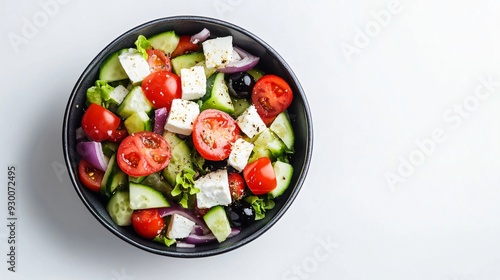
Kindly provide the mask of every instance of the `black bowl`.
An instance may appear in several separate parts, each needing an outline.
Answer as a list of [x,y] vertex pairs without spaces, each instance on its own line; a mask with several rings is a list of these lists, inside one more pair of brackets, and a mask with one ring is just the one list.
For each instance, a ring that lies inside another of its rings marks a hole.
[[[277,222],[288,209],[298,194],[306,176],[311,159],[313,139],[312,120],[306,97],[304,92],[292,70],[281,56],[266,43],[255,35],[233,24],[219,20],[205,17],[193,16],[179,16],[158,19],[138,26],[128,31],[113,41],[100,52],[91,62],[78,80],[70,96],[64,116],[63,129],[63,150],[70,177],[77,192],[83,202],[93,215],[108,229],[117,236],[129,243],[146,251],[161,255],[186,258],[210,256],[230,251],[248,243],[262,234]],[[220,244],[216,243],[198,246],[194,248],[182,248],[170,247],[139,237],[131,227],[122,227],[116,226],[109,216],[105,208],[105,201],[101,195],[90,191],[82,185],[78,177],[78,163],[80,158],[76,150],[76,129],[80,126],[85,107],[86,91],[98,78],[99,66],[109,55],[118,50],[127,47],[134,47],[134,43],[139,35],[149,36],[170,30],[175,30],[177,34],[193,34],[207,27],[211,32],[211,36],[218,37],[232,35],[234,44],[240,46],[251,53],[260,57],[259,67],[267,73],[273,73],[285,79],[291,87],[294,94],[294,99],[288,110],[296,137],[295,152],[290,163],[295,167],[291,185],[284,194],[276,202],[275,208],[267,212],[265,218],[242,230],[240,234],[227,240]]]

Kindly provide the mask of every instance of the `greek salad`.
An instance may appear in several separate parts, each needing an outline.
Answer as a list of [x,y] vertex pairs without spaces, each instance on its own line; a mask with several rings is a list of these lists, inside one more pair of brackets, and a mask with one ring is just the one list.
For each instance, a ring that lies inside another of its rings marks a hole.
[[210,242],[223,242],[258,220],[262,219],[289,186],[294,171],[289,161],[294,152],[294,134],[287,110],[293,99],[292,90],[285,80],[273,74],[267,74],[258,68],[260,58],[245,51],[243,46],[234,45],[232,36],[212,37],[209,30],[204,29],[193,35],[179,35],[173,30],[149,37],[139,36],[134,47],[119,50],[108,57],[101,65],[98,80],[86,91],[86,109],[77,132],[77,150],[81,158],[78,167],[80,181],[89,189],[99,193],[105,198],[107,211],[116,225],[123,227],[131,226],[141,237],[161,242],[168,246],[189,247]]

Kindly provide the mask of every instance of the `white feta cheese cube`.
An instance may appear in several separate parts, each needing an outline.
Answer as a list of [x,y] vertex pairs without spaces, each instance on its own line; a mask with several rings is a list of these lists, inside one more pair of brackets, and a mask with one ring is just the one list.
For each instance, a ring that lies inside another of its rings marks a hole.
[[228,179],[228,174],[226,169],[222,169],[207,174],[201,177],[194,182],[194,186],[200,190],[196,195],[197,207],[201,209],[207,209],[217,205],[221,205],[228,206],[231,202],[231,197]]
[[115,104],[118,105],[120,105],[123,101],[126,96],[129,92],[129,90],[122,85],[118,85],[118,86],[114,88],[114,89],[110,94],[110,101]]
[[137,84],[141,82],[144,78],[150,74],[150,70],[149,65],[146,59],[136,50],[131,48],[118,56],[121,65],[125,71],[127,75],[133,84]]
[[185,68],[181,69],[180,75],[181,79],[182,95],[182,99],[188,100],[192,100],[199,99],[205,95],[206,91],[206,77],[205,72],[203,66],[194,66],[190,68]]
[[247,136],[251,138],[253,137],[267,128],[264,122],[259,115],[254,105],[249,106],[236,120],[240,128]]
[[232,149],[228,159],[228,164],[240,172],[244,169],[247,164],[249,158],[254,147],[254,144],[248,142],[240,138],[235,141],[235,142],[232,147]]
[[173,214],[171,217],[169,225],[167,231],[167,237],[170,239],[179,239],[187,237],[191,232],[195,226],[195,222],[192,221],[178,214]]
[[164,128],[169,131],[175,133],[186,135],[190,135],[192,132],[194,122],[197,117],[200,113],[199,105],[196,103],[191,101],[180,99],[174,99],[172,102],[171,108]]
[[233,53],[232,36],[228,36],[226,37],[220,37],[212,39],[207,40],[202,43],[203,47],[203,51],[205,56],[206,62],[206,68],[218,68],[224,65],[233,60]]

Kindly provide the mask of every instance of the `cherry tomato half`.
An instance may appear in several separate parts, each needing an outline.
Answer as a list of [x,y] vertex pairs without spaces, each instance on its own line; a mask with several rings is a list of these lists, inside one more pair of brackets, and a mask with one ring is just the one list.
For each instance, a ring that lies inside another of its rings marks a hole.
[[119,128],[114,131],[113,131],[107,140],[111,141],[112,142],[118,143],[122,141],[122,140],[128,136],[128,133],[126,129],[121,129]]
[[227,113],[214,109],[208,109],[201,112],[198,116],[193,125],[193,130],[192,135],[194,146],[202,157],[208,160],[218,161],[223,160],[229,157],[232,145],[237,139],[240,133],[240,129],[234,119]]
[[152,73],[145,78],[142,83],[142,88],[148,100],[152,103],[155,108],[159,108],[166,107],[169,111],[171,106],[172,100],[178,98],[178,99],[182,98],[182,94],[181,81],[180,77],[173,73],[169,71],[160,71]]
[[132,214],[131,221],[132,219],[132,225],[135,231],[141,236],[145,238],[152,239],[156,237],[163,229],[165,227],[165,223],[163,219],[159,214],[158,209],[154,208],[152,209],[135,210]]
[[198,51],[200,45],[191,43],[190,38],[191,40],[191,36],[186,35],[182,35],[176,48],[172,53],[171,56],[173,58],[180,55],[184,54],[188,52],[194,52]]
[[144,131],[131,134],[124,139],[120,144],[117,151],[117,162],[120,169],[128,175],[137,177],[149,175],[165,168],[169,164],[171,155],[171,148],[167,141],[160,135],[149,131]]
[[170,57],[166,56],[164,52],[158,49],[148,49],[146,51],[148,55],[148,59],[147,61],[150,67],[150,71],[153,72],[164,71],[171,71],[171,64]]
[[275,189],[277,184],[276,176],[275,175],[270,159],[266,157],[262,157],[250,163],[244,168],[243,173],[247,185],[250,190],[254,195],[258,195],[265,194]]
[[243,178],[240,174],[235,172],[232,172],[228,174],[228,177],[229,185],[231,196],[233,201],[236,201],[242,199],[245,193],[245,182]]
[[86,161],[82,159],[79,163],[78,167],[78,171],[79,177],[83,184],[92,191],[97,192],[101,191],[100,190],[100,186],[104,175],[104,172],[95,168],[91,164]]
[[293,98],[292,90],[286,81],[279,77],[274,75],[265,75],[256,82],[252,92],[252,102],[255,106],[259,115],[263,118],[268,118],[276,116],[287,109],[291,103]]
[[82,128],[87,137],[92,140],[97,141],[102,141],[108,139],[112,134],[120,125],[120,118],[110,111],[99,105],[92,103],[87,109],[82,118]]

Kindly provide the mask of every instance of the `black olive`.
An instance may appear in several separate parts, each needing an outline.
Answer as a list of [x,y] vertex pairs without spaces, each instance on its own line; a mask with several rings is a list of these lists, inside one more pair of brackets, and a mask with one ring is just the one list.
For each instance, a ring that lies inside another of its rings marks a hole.
[[236,98],[250,98],[255,82],[254,78],[246,72],[239,72],[232,74],[227,77],[228,88],[230,95]]
[[255,221],[255,212],[253,208],[249,203],[244,200],[238,200],[229,205],[226,209],[227,215],[231,224],[236,227],[247,227]]

